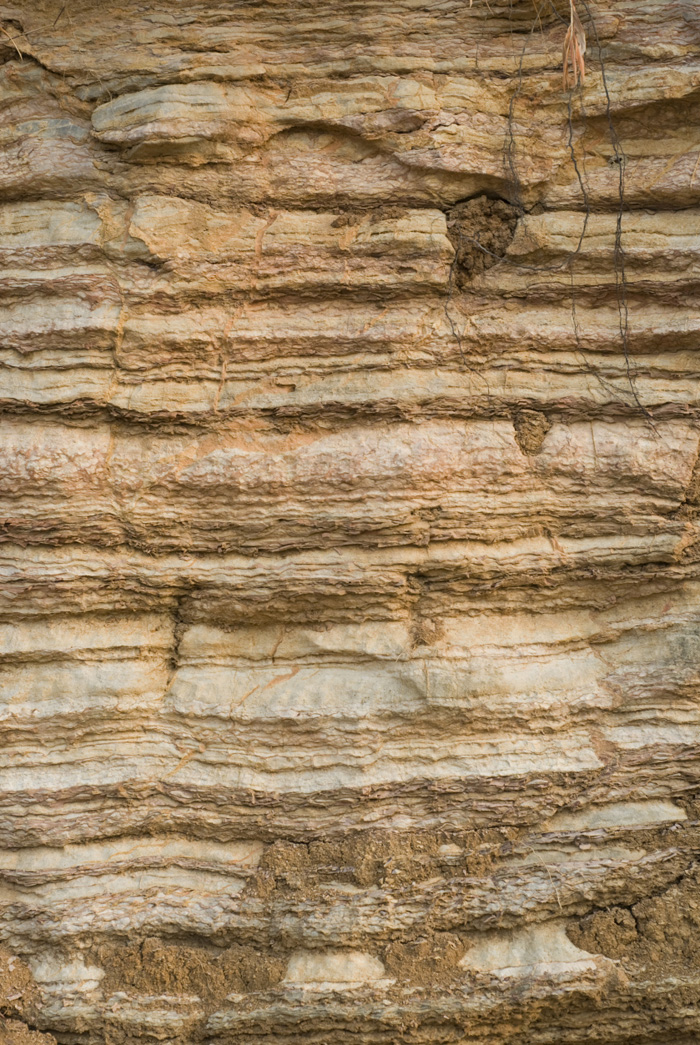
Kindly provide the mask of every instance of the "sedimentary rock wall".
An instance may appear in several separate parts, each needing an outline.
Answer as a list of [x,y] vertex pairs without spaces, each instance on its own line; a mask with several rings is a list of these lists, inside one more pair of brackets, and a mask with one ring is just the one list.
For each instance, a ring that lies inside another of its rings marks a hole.
[[578,0],[588,44],[585,88],[563,92],[560,57],[570,5],[529,0],[120,1],[17,0],[0,3],[0,244],[3,266],[0,486],[2,737],[0,777],[0,1007],[6,1039],[79,1043],[487,1043],[494,1045],[688,1045],[700,1035],[699,741],[698,386],[700,226],[700,12],[694,0]]

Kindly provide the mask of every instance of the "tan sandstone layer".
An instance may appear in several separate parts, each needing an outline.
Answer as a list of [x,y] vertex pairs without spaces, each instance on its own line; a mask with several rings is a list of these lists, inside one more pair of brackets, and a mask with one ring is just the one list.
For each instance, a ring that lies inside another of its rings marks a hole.
[[0,840],[0,1040],[18,1045],[164,1042],[221,1045],[464,1045],[690,1045],[700,1039],[700,558],[699,547],[700,8],[694,0],[578,0],[588,44],[584,90],[562,91],[561,51],[570,5],[530,0],[248,0],[1,0],[0,14],[0,253],[2,257],[0,500]]

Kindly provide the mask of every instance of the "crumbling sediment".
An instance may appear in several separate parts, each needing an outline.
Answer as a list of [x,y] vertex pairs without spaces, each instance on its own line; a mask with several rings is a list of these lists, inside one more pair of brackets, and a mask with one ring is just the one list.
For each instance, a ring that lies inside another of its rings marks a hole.
[[2,762],[0,777],[0,1010],[5,1038],[20,1045],[166,1042],[232,1045],[481,1043],[485,1045],[690,1045],[700,1035],[698,658],[700,637],[698,360],[700,24],[694,4],[645,0],[578,4],[588,43],[584,91],[562,92],[561,54],[569,3],[538,10],[531,0],[303,3],[18,1],[0,4],[0,249],[3,265],[0,491]]

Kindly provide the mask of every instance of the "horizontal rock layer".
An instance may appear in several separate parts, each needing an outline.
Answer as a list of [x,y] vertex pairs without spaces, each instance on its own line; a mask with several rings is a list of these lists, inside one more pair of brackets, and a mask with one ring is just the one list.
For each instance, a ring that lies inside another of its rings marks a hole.
[[700,17],[693,0],[577,0],[588,44],[585,87],[563,93],[560,60],[570,5],[516,0],[268,3],[11,0],[0,3],[0,677],[0,1014],[3,1034],[20,1045],[161,1042],[233,1045],[448,1043],[494,1045],[691,1045],[700,1036],[700,711],[700,410],[697,312],[700,270]]

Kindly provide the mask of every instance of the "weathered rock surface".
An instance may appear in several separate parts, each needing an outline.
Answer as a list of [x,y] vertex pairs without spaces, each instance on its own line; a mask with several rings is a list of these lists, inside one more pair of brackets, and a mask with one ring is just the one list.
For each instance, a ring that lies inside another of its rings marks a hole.
[[164,1041],[237,1045],[481,1043],[485,1045],[687,1045],[700,1039],[700,356],[700,12],[695,0],[578,0],[588,40],[586,88],[561,92],[561,53],[569,3],[526,0],[251,1],[4,0],[0,4],[0,400],[0,730],[0,1040],[25,1045]]

